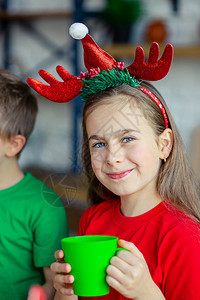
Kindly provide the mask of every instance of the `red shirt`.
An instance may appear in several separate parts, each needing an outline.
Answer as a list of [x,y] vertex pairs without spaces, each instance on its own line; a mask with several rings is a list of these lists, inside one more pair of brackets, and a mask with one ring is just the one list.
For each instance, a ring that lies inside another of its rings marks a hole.
[[[78,235],[113,235],[123,239],[134,243],[137,248],[141,251],[148,265],[152,278],[161,290],[167,300],[195,300],[200,299],[200,226],[184,214],[164,201],[149,211],[137,217],[126,217],[121,214],[120,209],[120,200],[108,200],[100,204],[94,205],[85,211],[80,220],[79,231]],[[82,297],[82,299],[117,300],[127,299],[111,288],[109,295],[98,297]]]

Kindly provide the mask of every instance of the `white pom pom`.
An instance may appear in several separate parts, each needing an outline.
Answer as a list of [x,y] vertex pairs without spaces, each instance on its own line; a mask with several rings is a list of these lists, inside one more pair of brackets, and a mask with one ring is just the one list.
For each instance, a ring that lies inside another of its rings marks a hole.
[[83,39],[86,35],[88,33],[88,29],[87,26],[82,23],[74,23],[70,26],[69,30],[69,34],[75,39]]

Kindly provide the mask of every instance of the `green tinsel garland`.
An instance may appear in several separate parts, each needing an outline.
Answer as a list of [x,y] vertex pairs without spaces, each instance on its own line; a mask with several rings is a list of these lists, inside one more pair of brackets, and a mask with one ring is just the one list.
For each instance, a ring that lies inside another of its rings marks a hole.
[[85,101],[92,95],[97,93],[108,88],[120,85],[125,85],[127,84],[134,87],[138,87],[140,86],[139,81],[131,77],[127,68],[123,70],[114,68],[111,70],[106,70],[108,71],[103,70],[97,75],[95,77],[91,77],[87,75],[85,79],[81,80],[84,84],[84,86],[81,90],[81,92],[82,100]]

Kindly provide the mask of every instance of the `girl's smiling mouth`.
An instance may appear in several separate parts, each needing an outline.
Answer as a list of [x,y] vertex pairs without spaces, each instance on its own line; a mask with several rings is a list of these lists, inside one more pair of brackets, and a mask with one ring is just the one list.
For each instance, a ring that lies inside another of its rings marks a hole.
[[119,172],[111,173],[107,173],[107,176],[111,178],[112,179],[120,179],[126,176],[131,173],[133,169],[130,169],[130,170]]

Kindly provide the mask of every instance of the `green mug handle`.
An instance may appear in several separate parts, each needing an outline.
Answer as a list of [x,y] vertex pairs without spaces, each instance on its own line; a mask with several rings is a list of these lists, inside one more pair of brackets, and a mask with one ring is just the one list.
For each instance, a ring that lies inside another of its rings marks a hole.
[[116,249],[115,255],[117,255],[119,251],[124,250],[128,252],[130,251],[122,247],[120,247]]

